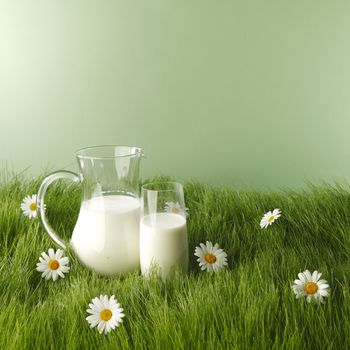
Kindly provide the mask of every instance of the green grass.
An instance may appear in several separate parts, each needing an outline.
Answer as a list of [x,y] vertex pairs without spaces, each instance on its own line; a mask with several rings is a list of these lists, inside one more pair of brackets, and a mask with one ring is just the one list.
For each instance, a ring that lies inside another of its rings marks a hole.
[[[191,214],[188,222],[190,253],[190,269],[188,275],[178,275],[166,283],[154,277],[149,280],[143,279],[138,272],[124,278],[100,277],[82,267],[70,250],[65,253],[70,257],[71,273],[55,282],[45,281],[35,269],[39,254],[55,246],[37,220],[30,220],[22,215],[19,205],[26,194],[36,193],[41,179],[27,180],[20,177],[6,175],[0,181],[0,349],[206,349],[350,349],[350,297],[349,293],[350,271],[350,196],[348,187],[323,185],[303,192],[282,191],[274,193],[264,193],[215,188],[192,181],[185,185],[186,200]],[[117,330],[106,335],[100,335],[96,329],[90,329],[85,319],[90,299],[101,294],[114,294],[125,310],[124,322]],[[78,214],[80,193],[78,188],[65,188],[58,185],[48,193],[48,214],[53,226],[68,238]],[[290,287],[299,272],[306,269],[321,271],[331,285],[331,297],[323,304],[308,304],[304,299],[296,300]],[[193,253],[195,246],[207,240],[218,242],[228,253],[229,267],[221,273],[213,275],[200,271]],[[266,230],[260,230],[259,221],[265,212],[276,207],[283,209],[283,217]]]

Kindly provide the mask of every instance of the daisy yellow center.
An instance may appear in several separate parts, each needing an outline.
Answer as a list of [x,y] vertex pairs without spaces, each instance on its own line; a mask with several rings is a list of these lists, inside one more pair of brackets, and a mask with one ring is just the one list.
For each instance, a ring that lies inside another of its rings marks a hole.
[[272,215],[273,216],[269,217],[268,222],[271,222],[276,218]]
[[30,210],[32,211],[36,211],[37,205],[36,207],[36,203],[31,203],[29,207]]
[[179,213],[180,211],[181,210],[176,207],[172,207],[174,208],[171,208],[171,212],[175,213]]
[[48,267],[52,270],[57,270],[59,267],[59,262],[57,260],[53,259],[48,262]]
[[305,292],[310,295],[312,295],[316,293],[318,289],[318,287],[317,283],[313,282],[308,282],[305,286]]
[[104,308],[106,309],[104,309],[100,312],[100,316],[101,320],[105,321],[109,321],[111,319],[112,315],[112,313],[110,309]]
[[216,260],[217,260],[215,255],[210,253],[209,253],[205,255],[205,260],[210,264],[212,264],[216,262]]

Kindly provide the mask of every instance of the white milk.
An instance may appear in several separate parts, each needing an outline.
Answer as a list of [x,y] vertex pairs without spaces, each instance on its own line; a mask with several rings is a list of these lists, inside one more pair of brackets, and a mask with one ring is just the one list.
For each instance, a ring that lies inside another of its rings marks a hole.
[[80,261],[88,267],[101,274],[124,274],[132,271],[138,268],[139,264],[139,229],[140,207],[139,200],[131,197],[119,195],[110,195],[91,199],[82,203],[78,219],[72,235],[71,243]]
[[156,265],[160,270],[162,277],[167,277],[175,267],[179,267],[186,272],[188,268],[188,243],[186,221],[184,217],[178,214],[168,213],[157,213],[142,217],[140,225],[140,261],[142,274],[148,275],[152,266]]

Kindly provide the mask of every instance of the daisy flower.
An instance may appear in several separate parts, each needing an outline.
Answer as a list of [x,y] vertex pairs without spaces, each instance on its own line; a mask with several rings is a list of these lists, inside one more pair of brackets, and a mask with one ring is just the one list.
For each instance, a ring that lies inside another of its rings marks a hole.
[[23,200],[21,207],[22,210],[24,215],[29,217],[30,218],[35,218],[37,215],[37,195],[35,194],[31,196],[27,195]]
[[86,319],[92,328],[97,326],[98,331],[106,334],[117,327],[123,322],[122,318],[125,316],[123,312],[124,311],[120,304],[116,300],[113,294],[109,299],[107,295],[100,295],[100,297],[95,297],[89,305],[90,309],[87,309],[87,311],[90,315]]
[[[179,203],[178,202],[174,202],[170,201],[165,203],[165,207],[164,208],[165,212],[178,214],[182,215],[184,212]],[[188,212],[188,208],[185,208],[185,216],[187,217],[189,216]]]
[[44,251],[39,258],[40,263],[37,263],[37,271],[42,272],[42,277],[48,280],[51,278],[55,281],[58,279],[58,276],[65,278],[64,273],[69,272],[70,268],[68,265],[69,263],[69,257],[63,257],[63,250],[58,249],[56,253],[50,248],[47,255]]
[[330,293],[329,285],[327,281],[323,279],[320,279],[322,274],[315,271],[311,274],[309,270],[307,270],[298,274],[299,279],[296,279],[292,288],[296,296],[296,298],[300,298],[305,296],[308,302],[310,303],[313,297],[316,300],[323,302],[323,297],[329,297]]
[[208,272],[212,271],[216,272],[220,270],[222,267],[227,266],[227,255],[222,248],[221,250],[217,242],[213,247],[213,243],[207,240],[206,245],[200,242],[200,247],[196,246],[194,255],[198,257],[197,261],[202,270],[207,270]]
[[281,210],[279,209],[274,209],[272,212],[270,211],[265,214],[261,220],[260,224],[261,228],[266,228],[277,220],[281,215]]

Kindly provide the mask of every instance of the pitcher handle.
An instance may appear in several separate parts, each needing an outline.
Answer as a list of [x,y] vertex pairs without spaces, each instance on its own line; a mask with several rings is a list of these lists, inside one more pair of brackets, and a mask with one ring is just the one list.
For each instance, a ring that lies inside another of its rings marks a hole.
[[47,190],[50,184],[59,179],[67,179],[71,180],[76,183],[80,183],[81,179],[79,175],[73,172],[67,171],[57,171],[47,176],[43,181],[40,186],[37,197],[37,211],[44,227],[54,242],[64,249],[65,249],[67,245],[65,241],[60,237],[58,235],[53,229],[49,223],[45,214],[45,205],[44,198]]

